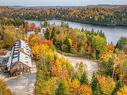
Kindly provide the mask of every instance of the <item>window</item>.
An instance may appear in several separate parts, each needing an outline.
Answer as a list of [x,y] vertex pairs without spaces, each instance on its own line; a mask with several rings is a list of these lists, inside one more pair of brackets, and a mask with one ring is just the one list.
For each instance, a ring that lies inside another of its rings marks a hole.
[[28,58],[28,56],[24,57],[27,58]]
[[28,63],[28,61],[24,61],[27,63]]

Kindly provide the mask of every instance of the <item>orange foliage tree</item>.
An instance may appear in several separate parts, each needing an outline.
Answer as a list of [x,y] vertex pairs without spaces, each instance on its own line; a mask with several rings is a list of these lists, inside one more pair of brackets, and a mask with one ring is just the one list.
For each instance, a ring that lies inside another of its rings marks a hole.
[[50,48],[53,44],[51,40],[44,39],[41,39],[40,44],[47,44]]
[[41,32],[39,31],[41,30],[40,27],[35,27],[34,30],[35,33]]
[[29,44],[32,46],[39,44],[41,39],[39,38],[41,37],[35,34],[34,34],[30,36],[29,39]]
[[92,90],[91,86],[87,85],[81,85],[79,89],[79,94],[82,95],[92,95]]
[[34,30],[35,26],[36,27],[35,23],[30,23],[30,30]]
[[107,45],[109,46],[107,46],[110,51],[111,49],[112,53],[115,49],[115,45],[114,47],[113,43],[109,44]]

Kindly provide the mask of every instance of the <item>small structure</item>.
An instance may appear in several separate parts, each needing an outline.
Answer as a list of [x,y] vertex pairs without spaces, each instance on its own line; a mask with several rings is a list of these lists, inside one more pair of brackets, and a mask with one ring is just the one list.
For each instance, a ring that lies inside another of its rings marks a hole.
[[28,36],[35,34],[35,32],[33,31],[28,31],[27,33],[27,37]]
[[10,51],[3,49],[1,49],[0,52],[0,71],[5,69],[7,65],[8,60],[10,55]]
[[8,71],[9,71],[11,76],[15,76],[20,74],[24,72],[30,72],[32,66],[31,55],[31,49],[29,48],[28,43],[22,40],[18,41],[17,41],[13,47],[11,53],[7,66],[8,67]]
[[[40,36],[43,37],[44,35],[45,30],[46,32],[46,28],[40,28],[42,29],[38,32],[36,33]],[[37,34],[33,31],[28,31],[27,34],[28,38],[30,35]]]
[[44,32],[46,31],[46,28],[41,28],[41,30],[38,34],[42,36],[44,36]]

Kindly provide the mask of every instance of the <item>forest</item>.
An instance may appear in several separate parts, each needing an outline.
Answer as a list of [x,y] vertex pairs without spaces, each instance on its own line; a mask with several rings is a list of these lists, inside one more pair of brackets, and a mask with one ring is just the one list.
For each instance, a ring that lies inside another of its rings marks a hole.
[[[118,42],[116,46],[111,43],[107,43],[105,36],[102,32],[94,32],[94,30],[91,31],[74,29],[70,28],[69,27],[67,23],[61,23],[61,26],[51,25],[47,24],[47,22],[44,22],[43,26],[47,27],[47,29],[44,34],[44,37],[42,38],[39,36],[37,31],[36,34],[30,36],[29,38],[29,42],[32,48],[32,51],[34,56],[37,61],[37,70],[38,68],[37,76],[37,80],[35,86],[35,94],[38,95],[46,95],[44,94],[53,95],[126,95],[127,93],[126,82],[127,84],[127,74],[126,70],[127,66],[126,58],[126,48],[127,40],[125,37],[121,37]],[[84,58],[88,58],[92,60],[96,60],[98,62],[99,66],[99,70],[95,73],[93,75],[92,80],[88,79],[87,73],[88,73],[86,68],[83,62],[77,63],[75,67],[63,56],[58,56],[57,52],[59,52],[63,54],[63,55],[76,56],[80,56]],[[32,28],[31,25],[35,27],[36,27],[33,22],[32,24],[28,25],[27,29]]]
[[[2,18],[0,21],[0,49],[6,49],[10,50],[13,45],[17,40],[22,39],[26,40],[28,41],[31,48],[32,49],[33,59],[36,63],[37,69],[37,74],[35,86],[35,95],[126,95],[127,93],[127,86],[126,88],[127,80],[127,69],[126,71],[127,65],[127,38],[125,37],[121,37],[117,43],[118,44],[114,45],[111,43],[107,43],[106,37],[102,31],[95,32],[94,30],[88,31],[89,30],[80,29],[82,30],[70,28],[68,24],[62,21],[60,26],[48,24],[47,19],[41,26],[46,28],[46,31],[44,32],[44,36],[38,34],[41,28],[41,27],[36,26],[35,23],[25,23],[23,19],[17,18]],[[97,62],[99,66],[99,70],[93,74],[92,79],[90,80],[87,75],[87,69],[83,62],[77,63],[75,67],[73,66],[72,65],[70,61],[66,59],[64,55],[75,56],[79,56],[83,58],[87,58]],[[4,95],[12,95],[11,91],[8,89],[6,84],[2,79],[0,82],[0,92]],[[32,31],[36,32],[33,34],[28,37],[27,34],[28,31]],[[62,56],[58,56],[58,52],[62,54]]]
[[72,8],[74,7],[64,8],[38,8],[34,7],[30,8],[25,7],[21,8],[11,7],[0,7],[0,17],[20,18],[24,19],[37,20],[43,20],[48,19],[46,20],[54,19],[58,19],[68,21],[80,22],[81,23],[97,25],[110,26],[127,26],[127,7],[125,6],[126,7],[122,6],[124,7],[115,8],[105,7],[107,8],[101,7],[80,7]]

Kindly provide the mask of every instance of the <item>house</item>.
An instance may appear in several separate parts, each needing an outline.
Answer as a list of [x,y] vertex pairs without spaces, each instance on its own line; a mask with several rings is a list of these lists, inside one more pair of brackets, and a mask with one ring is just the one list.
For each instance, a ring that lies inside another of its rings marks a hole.
[[36,33],[33,31],[28,31],[27,34],[28,38],[31,34],[32,35]]
[[[45,36],[44,35],[45,30],[46,32],[46,28],[41,28],[39,32],[36,33],[41,37]],[[30,35],[36,34],[35,31],[28,31],[27,34],[28,38]]]
[[38,34],[42,36],[44,36],[44,32],[46,31],[46,28],[41,28],[41,30]]
[[9,71],[11,76],[15,76],[20,74],[24,72],[30,72],[32,66],[31,55],[31,50],[27,42],[23,41],[24,40],[20,40],[16,42],[11,51],[11,52],[8,63],[7,64],[8,71]]
[[5,69],[10,55],[10,51],[3,49],[1,49],[0,52],[0,71]]

